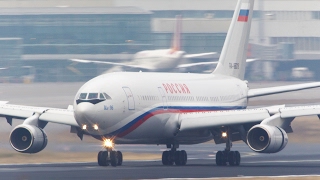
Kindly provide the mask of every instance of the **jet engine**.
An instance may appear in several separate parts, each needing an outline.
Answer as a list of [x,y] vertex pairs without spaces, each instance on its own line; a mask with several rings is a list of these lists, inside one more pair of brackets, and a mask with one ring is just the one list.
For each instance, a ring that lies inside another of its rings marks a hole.
[[281,128],[275,126],[263,125],[259,124],[254,126],[248,131],[247,138],[247,143],[252,150],[261,153],[275,153],[281,151],[286,145],[288,141],[288,137],[285,131]]
[[18,126],[13,129],[10,135],[10,143],[13,148],[14,149],[19,152],[24,153],[35,153],[39,152],[45,148],[47,144],[47,136],[43,130],[44,129],[39,128],[35,126],[23,124]]

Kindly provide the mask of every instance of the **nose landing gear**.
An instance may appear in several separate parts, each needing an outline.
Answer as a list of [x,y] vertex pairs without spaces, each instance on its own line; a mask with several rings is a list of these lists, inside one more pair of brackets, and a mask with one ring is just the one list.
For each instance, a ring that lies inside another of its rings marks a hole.
[[[123,156],[121,152],[122,151],[117,151],[113,150],[113,143],[109,140],[105,140],[104,144],[107,145],[108,143],[108,146],[105,146],[106,150],[107,151],[100,151],[97,158],[99,166],[109,166],[109,163],[110,165],[115,167],[117,166],[121,166],[123,161]],[[109,142],[106,142],[107,141]]]

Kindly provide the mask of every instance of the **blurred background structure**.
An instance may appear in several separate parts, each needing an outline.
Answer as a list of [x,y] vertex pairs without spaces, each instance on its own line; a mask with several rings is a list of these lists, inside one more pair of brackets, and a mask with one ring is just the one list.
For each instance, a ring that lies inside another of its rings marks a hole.
[[[232,17],[236,0],[160,0],[65,0],[0,0],[0,75],[0,82],[42,82],[85,81],[106,71],[111,66],[87,63],[86,64],[76,63],[69,60],[75,58],[105,61],[124,62],[130,61],[135,53],[144,50],[170,48],[176,15],[182,15],[182,49],[188,53],[220,52]],[[320,0],[259,0],[255,5],[254,18],[251,31],[250,44],[248,48],[248,58],[260,59],[248,64],[246,78],[250,80],[320,80],[320,17]],[[196,68],[185,70],[192,72],[200,72],[208,70],[200,66]],[[205,61],[214,61],[210,58],[205,59],[193,59],[192,62]]]

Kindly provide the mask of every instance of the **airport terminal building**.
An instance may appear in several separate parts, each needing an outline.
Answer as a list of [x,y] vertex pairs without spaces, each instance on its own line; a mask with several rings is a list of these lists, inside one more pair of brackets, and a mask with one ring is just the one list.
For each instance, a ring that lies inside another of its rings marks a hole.
[[[143,50],[169,48],[171,44],[176,15],[182,15],[182,49],[188,53],[220,52],[226,35],[236,2],[232,0],[203,0],[199,1],[185,0],[165,0],[161,1],[149,0],[74,0],[56,1],[50,0],[46,1],[36,0],[0,0],[0,44],[2,50],[1,59],[3,70],[0,71],[2,76],[18,77],[33,73],[35,81],[78,81],[86,80],[103,72],[106,67],[98,67],[92,64],[80,65],[75,65],[67,59],[76,58],[115,61],[130,61],[134,53]],[[320,1],[306,0],[264,0],[256,3],[250,38],[250,46],[248,52],[249,58],[258,58],[266,61],[249,65],[248,79],[252,76],[271,80],[278,79],[285,80],[292,79],[293,69],[304,67],[303,73],[313,73],[308,79],[320,79],[316,67],[319,67],[320,53]],[[28,71],[4,70],[19,65]]]

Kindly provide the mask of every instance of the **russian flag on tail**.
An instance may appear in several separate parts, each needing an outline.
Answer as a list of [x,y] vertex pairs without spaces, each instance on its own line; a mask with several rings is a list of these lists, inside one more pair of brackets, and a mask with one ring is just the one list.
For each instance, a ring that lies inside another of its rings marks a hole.
[[248,3],[242,3],[241,6],[240,13],[239,11],[238,21],[245,22],[247,22],[248,21],[249,11],[250,4]]

